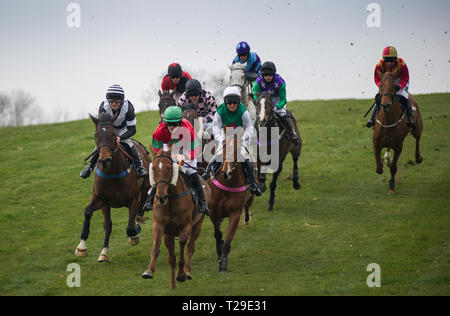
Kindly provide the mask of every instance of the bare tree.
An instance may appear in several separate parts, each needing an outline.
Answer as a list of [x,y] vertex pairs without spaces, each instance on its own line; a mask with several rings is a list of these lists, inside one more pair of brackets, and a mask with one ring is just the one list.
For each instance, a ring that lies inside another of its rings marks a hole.
[[40,112],[35,104],[35,98],[28,93],[22,90],[15,90],[9,95],[0,94],[0,126],[18,126],[35,123],[39,122]]

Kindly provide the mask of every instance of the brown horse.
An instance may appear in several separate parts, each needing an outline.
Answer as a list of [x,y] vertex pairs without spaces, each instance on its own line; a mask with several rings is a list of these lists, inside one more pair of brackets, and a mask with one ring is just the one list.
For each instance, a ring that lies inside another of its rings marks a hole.
[[[382,107],[377,116],[377,123],[374,127],[373,141],[373,145],[376,163],[376,171],[379,175],[383,173],[383,167],[381,159],[381,152],[383,148],[387,147],[388,153],[390,149],[394,149],[394,157],[390,165],[391,178],[389,182],[389,189],[388,193],[391,194],[395,192],[395,176],[397,172],[397,163],[402,151],[404,139],[410,132],[410,128],[407,126],[407,122],[404,111],[394,88],[395,87],[396,73],[385,72],[379,88],[379,92],[381,96],[381,103]],[[423,160],[419,147],[420,138],[423,131],[423,122],[417,102],[412,95],[409,95],[409,99],[415,111],[414,118],[417,129],[411,133],[416,140],[415,160],[419,165]]]
[[[228,265],[228,257],[231,248],[231,244],[238,226],[242,211],[245,206],[246,212],[246,224],[249,220],[249,216],[248,211],[254,199],[254,195],[249,193],[246,188],[246,180],[242,164],[237,160],[237,136],[227,138],[223,147],[223,163],[221,169],[214,179],[208,180],[207,187],[211,192],[210,199],[207,199],[210,212],[210,217],[213,224],[215,232],[217,259],[219,262],[219,272],[226,272]],[[229,217],[229,223],[226,235],[225,241],[222,240],[222,234],[220,227],[222,222],[225,217]],[[231,152],[230,157],[227,156],[227,152]],[[233,156],[233,160],[226,159]]]
[[170,106],[178,105],[176,103],[176,101],[174,96],[175,92],[173,91],[167,91],[161,92],[159,89],[158,94],[160,98],[158,105],[160,116],[161,122],[163,118],[165,110]]
[[[137,245],[139,242],[140,225],[136,223],[136,216],[141,215],[141,211],[147,197],[147,192],[150,187],[148,178],[138,178],[136,171],[132,168],[129,168],[126,156],[128,155],[118,142],[116,142],[115,129],[113,124],[118,114],[112,117],[108,114],[102,113],[98,119],[92,116],[90,117],[96,126],[95,135],[95,142],[100,154],[99,158],[92,192],[89,204],[84,211],[85,220],[84,221],[81,234],[81,242],[77,247],[75,253],[77,257],[87,257],[87,251],[86,242],[89,236],[90,226],[90,220],[95,210],[102,209],[104,220],[104,227],[105,235],[103,248],[98,260],[100,262],[105,262],[109,260],[108,256],[109,240],[112,229],[112,224],[110,214],[111,207],[116,208],[127,207],[129,210],[129,218],[126,231],[131,245]],[[138,150],[143,161],[143,165],[148,166],[150,162],[150,157],[144,147],[139,143],[134,141],[134,145]]]
[[[293,171],[292,182],[294,189],[298,190],[302,187],[299,182],[298,165],[298,160],[301,154],[302,142],[295,117],[291,112],[287,111],[287,114],[290,118],[295,129],[298,139],[298,144],[294,144],[289,141],[286,134],[286,130],[282,129],[281,134],[272,135],[274,130],[279,131],[276,128],[280,126],[279,120],[277,120],[277,114],[273,109],[273,105],[272,98],[273,92],[263,92],[259,94],[256,107],[258,127],[258,148],[259,182],[261,191],[264,192],[266,189],[265,183],[266,179],[266,174],[262,172],[263,166],[267,166],[271,164],[275,165],[276,170],[273,174],[273,177],[270,186],[269,211],[272,211],[275,199],[276,184],[278,177],[282,171],[284,161],[288,153],[291,153],[293,161]],[[270,161],[261,162],[262,153],[266,154],[270,153],[271,157]],[[267,140],[261,140],[261,127],[266,128],[267,134]],[[272,147],[279,146],[278,152],[272,153]]]
[[[152,185],[156,185],[156,201],[153,212],[154,213],[153,232],[153,246],[150,263],[146,271],[142,274],[142,278],[147,279],[153,279],[157,257],[159,257],[161,241],[163,237],[169,256],[169,263],[171,271],[171,289],[175,289],[175,268],[176,264],[175,245],[175,236],[179,239],[180,250],[179,267],[176,279],[179,282],[183,282],[187,279],[191,280],[191,259],[195,249],[195,243],[200,234],[202,223],[205,215],[197,212],[194,216],[195,206],[190,192],[183,177],[179,175],[179,165],[172,160],[171,154],[171,150],[155,152],[151,149],[154,159],[150,167],[150,177]],[[187,261],[185,266],[184,248],[188,240],[187,253]],[[209,198],[209,190],[205,189],[205,198]]]

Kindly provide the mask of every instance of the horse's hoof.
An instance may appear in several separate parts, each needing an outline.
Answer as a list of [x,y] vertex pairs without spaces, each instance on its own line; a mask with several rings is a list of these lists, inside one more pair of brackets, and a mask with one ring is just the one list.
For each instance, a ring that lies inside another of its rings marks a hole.
[[87,249],[81,249],[77,248],[75,252],[76,257],[83,258],[87,257]]
[[128,240],[128,241],[131,246],[135,246],[139,244],[140,239],[139,236],[131,236],[133,237],[129,237]]
[[274,210],[273,206],[269,206],[268,211],[270,212]]
[[299,190],[301,188],[301,184],[297,182],[295,183],[293,183],[293,185],[294,189]]
[[423,157],[418,157],[420,158],[416,158],[416,163],[419,164],[423,162]]
[[187,280],[187,276],[185,275],[177,275],[176,280],[179,282],[185,282]]
[[377,169],[376,172],[378,174],[383,174],[383,169]]
[[105,262],[109,262],[109,259],[107,255],[101,254],[98,259],[97,261],[100,263]]
[[389,189],[387,194],[390,195],[396,194],[395,193],[395,191],[393,189]]
[[154,276],[153,272],[145,271],[142,275],[141,277],[144,279],[153,279],[153,274]]
[[192,280],[192,276],[190,272],[187,272],[186,275],[187,280]]

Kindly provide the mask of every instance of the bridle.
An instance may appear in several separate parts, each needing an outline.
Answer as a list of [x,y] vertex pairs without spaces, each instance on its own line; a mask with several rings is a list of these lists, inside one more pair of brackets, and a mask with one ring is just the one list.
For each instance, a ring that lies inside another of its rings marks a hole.
[[[158,159],[163,158],[170,159],[171,163],[172,164],[173,164],[173,160],[171,156],[167,155],[161,155],[154,157],[153,163],[154,162]],[[172,182],[164,179],[159,179],[161,180],[156,181],[154,185],[157,186],[161,183],[166,183],[164,184],[170,185],[171,183]],[[172,176],[173,178],[173,173]]]

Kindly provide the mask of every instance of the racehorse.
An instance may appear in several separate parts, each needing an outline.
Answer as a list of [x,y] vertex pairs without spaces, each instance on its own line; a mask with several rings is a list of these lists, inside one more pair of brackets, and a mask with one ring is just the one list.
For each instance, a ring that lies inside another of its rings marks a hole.
[[[293,144],[288,139],[284,127],[279,135],[272,135],[272,128],[281,126],[277,117],[278,114],[273,110],[273,105],[272,98],[273,92],[266,92],[266,91],[259,94],[256,106],[258,127],[258,161],[260,157],[260,152],[264,149],[266,154],[271,152],[272,159],[274,155],[278,154],[278,168],[273,174],[273,178],[270,187],[269,211],[272,211],[275,199],[276,184],[278,177],[282,171],[283,163],[288,153],[291,153],[293,161],[293,172],[292,181],[294,189],[299,190],[301,186],[299,182],[298,167],[298,160],[301,154],[302,145],[302,141],[299,133],[295,116],[289,110],[287,113],[291,120],[299,139],[298,144]],[[263,162],[259,161],[259,177],[258,181],[262,192],[265,192],[266,188],[265,184],[266,178],[266,174],[261,172],[261,166],[269,165],[269,162]],[[261,127],[265,127],[267,131],[267,138],[268,142],[261,141]],[[279,146],[279,153],[272,153],[270,148],[276,143],[272,143],[272,138]]]
[[256,74],[245,74],[245,68],[247,64],[235,63],[229,66],[231,72],[230,75],[230,86],[234,86],[238,88],[241,93],[241,102],[245,105],[249,112],[253,122],[257,121],[256,120],[256,110],[254,105],[252,89],[251,85],[254,80],[256,80]]
[[[403,143],[405,138],[410,132],[410,128],[407,126],[407,122],[404,110],[394,89],[396,77],[396,73],[386,72],[384,75],[379,88],[379,92],[381,96],[381,109],[378,113],[373,135],[373,145],[376,163],[376,171],[379,175],[383,173],[383,167],[381,159],[381,152],[383,148],[387,147],[386,159],[390,157],[390,149],[394,149],[394,157],[392,161],[387,161],[390,168],[391,177],[389,183],[389,188],[388,193],[392,195],[395,191],[395,176],[397,172],[397,164],[403,148]],[[417,102],[413,96],[409,94],[409,99],[414,111],[414,119],[417,129],[411,133],[416,140],[415,159],[416,163],[420,164],[423,160],[419,146],[421,135],[423,131],[423,122]]]
[[160,116],[161,122],[164,117],[164,113],[166,109],[170,106],[172,106],[177,105],[175,97],[174,98],[175,91],[167,91],[161,92],[159,89],[158,94],[160,98],[158,105]]
[[[183,282],[187,279],[192,280],[191,269],[191,261],[195,248],[195,243],[200,234],[202,222],[204,218],[204,214],[198,213],[192,198],[191,191],[188,187],[184,177],[180,175],[180,166],[172,160],[171,152],[172,148],[167,151],[160,150],[158,153],[151,148],[154,159],[150,167],[150,180],[152,185],[156,186],[157,190],[153,213],[154,213],[153,232],[153,246],[150,263],[146,271],[142,274],[142,278],[147,279],[152,279],[154,275],[156,262],[160,252],[160,246],[162,238],[164,237],[164,242],[168,250],[169,262],[171,273],[171,289],[175,289],[175,267],[176,263],[175,246],[175,237],[178,237],[180,248],[179,268],[176,278],[177,282]],[[188,240],[187,253],[187,261],[185,266],[184,248]],[[208,199],[210,192],[205,187],[205,198]]]
[[[233,137],[228,137],[223,146],[223,163],[220,170],[214,179],[208,181],[206,187],[211,191],[210,199],[207,199],[210,212],[210,218],[214,226],[216,245],[217,259],[219,262],[219,272],[226,272],[228,265],[228,257],[231,247],[231,243],[233,239],[239,223],[244,206],[246,210],[246,224],[250,220],[248,211],[254,199],[254,195],[247,191],[245,177],[242,163],[238,162],[237,155],[237,134]],[[220,227],[222,222],[225,217],[229,217],[229,224],[224,242],[222,239],[222,234]],[[233,161],[228,159],[232,157]],[[227,152],[230,153],[228,158]]]
[[[138,179],[136,171],[128,166],[127,157],[131,158],[116,140],[115,130],[113,123],[117,117],[118,113],[113,117],[106,113],[101,113],[98,119],[90,115],[92,120],[96,126],[95,135],[95,142],[100,154],[96,171],[93,189],[88,206],[84,210],[84,221],[81,234],[81,240],[75,251],[77,257],[87,257],[87,249],[86,242],[89,236],[90,228],[90,220],[95,210],[102,209],[104,220],[104,227],[105,235],[103,248],[98,259],[99,262],[105,262],[109,260],[108,256],[109,240],[112,229],[112,224],[110,214],[111,207],[116,208],[127,207],[129,210],[129,217],[126,231],[131,245],[137,245],[139,242],[140,225],[136,223],[136,215],[142,215],[142,209],[147,197],[147,193],[150,187],[149,180],[147,177]],[[140,143],[133,141],[140,154],[144,167],[149,165],[150,159],[148,153]]]

